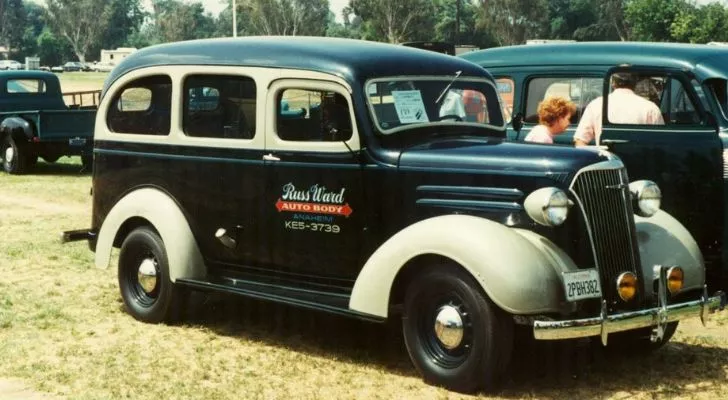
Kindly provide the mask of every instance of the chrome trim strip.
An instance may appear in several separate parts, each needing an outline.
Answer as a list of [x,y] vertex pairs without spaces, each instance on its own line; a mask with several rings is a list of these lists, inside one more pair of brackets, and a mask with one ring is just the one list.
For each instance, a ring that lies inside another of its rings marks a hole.
[[491,209],[518,211],[522,211],[523,207],[519,204],[514,202],[486,201],[449,199],[442,199],[425,198],[416,200],[416,205],[423,206],[441,207],[450,208],[466,207],[486,210]]
[[602,315],[595,317],[575,320],[553,321],[534,320],[534,337],[538,340],[557,340],[596,336],[601,336],[604,343],[608,334],[624,331],[655,326],[688,318],[706,316],[724,310],[726,303],[726,294],[718,291],[713,297],[703,297],[699,300],[641,310],[610,315]]
[[426,185],[422,185],[415,188],[419,192],[451,194],[455,194],[470,195],[483,196],[502,197],[515,200],[523,198],[524,193],[518,189],[512,188],[484,187],[458,186]]

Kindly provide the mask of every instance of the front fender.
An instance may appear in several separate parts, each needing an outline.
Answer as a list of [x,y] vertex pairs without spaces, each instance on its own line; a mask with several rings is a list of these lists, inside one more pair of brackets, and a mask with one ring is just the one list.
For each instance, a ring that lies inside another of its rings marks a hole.
[[34,134],[33,128],[30,122],[18,116],[14,116],[3,119],[0,123],[0,138],[6,135],[11,135],[13,138],[18,139],[22,138],[27,141],[33,140]]
[[120,228],[126,221],[136,217],[145,219],[155,228],[160,235],[164,243],[168,257],[170,278],[173,282],[180,278],[203,278],[206,274],[206,268],[202,257],[187,220],[175,202],[166,194],[158,189],[144,188],[129,193],[116,203],[106,217],[99,232],[95,253],[95,264],[99,269],[108,267],[112,247],[116,236]]
[[365,264],[354,285],[349,305],[352,310],[387,318],[391,288],[398,273],[409,260],[421,255],[434,254],[449,258],[464,268],[478,281],[489,298],[502,309],[513,314],[527,314],[557,312],[563,308],[564,297],[561,273],[578,269],[573,261],[549,240],[530,231],[511,228],[483,218],[463,215],[446,215],[423,220],[403,229],[378,248]]
[[667,266],[680,266],[684,272],[684,279],[683,291],[694,289],[702,289],[705,281],[705,269],[702,254],[694,239],[684,226],[669,214],[661,210],[653,216],[645,218],[635,215],[635,221],[639,248],[645,287],[643,289],[649,292],[653,291],[653,283],[659,276],[654,274],[654,266],[658,265]]

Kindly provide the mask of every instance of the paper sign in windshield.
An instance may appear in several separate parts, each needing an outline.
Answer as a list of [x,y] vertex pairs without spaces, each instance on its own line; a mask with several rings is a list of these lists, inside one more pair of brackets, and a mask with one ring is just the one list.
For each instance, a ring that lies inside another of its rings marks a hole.
[[416,90],[409,90],[405,91],[393,91],[392,94],[396,111],[400,122],[403,123],[412,123],[429,122],[420,91]]

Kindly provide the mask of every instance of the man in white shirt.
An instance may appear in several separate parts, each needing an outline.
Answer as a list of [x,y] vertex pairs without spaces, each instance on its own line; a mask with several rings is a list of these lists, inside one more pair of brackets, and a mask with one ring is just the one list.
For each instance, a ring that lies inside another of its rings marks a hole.
[[[660,109],[656,104],[634,93],[636,82],[634,75],[627,73],[614,73],[611,79],[611,83],[614,90],[608,97],[608,122],[617,124],[665,125]],[[588,145],[593,139],[599,146],[602,127],[603,96],[591,101],[585,109],[575,133],[574,138],[575,147]]]

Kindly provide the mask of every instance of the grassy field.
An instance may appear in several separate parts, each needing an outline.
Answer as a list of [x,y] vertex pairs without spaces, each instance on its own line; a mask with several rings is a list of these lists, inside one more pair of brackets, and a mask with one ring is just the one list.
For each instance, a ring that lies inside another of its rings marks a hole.
[[[91,176],[80,173],[80,160],[65,158],[52,165],[40,162],[33,175],[11,176],[0,172],[0,333],[0,378],[19,380],[34,390],[49,393],[54,397],[74,399],[188,399],[327,398],[438,399],[466,397],[424,384],[410,363],[399,330],[399,321],[377,325],[232,297],[199,294],[191,299],[184,321],[177,326],[140,324],[124,312],[117,286],[115,268],[95,269],[92,254],[83,242],[61,245],[58,239],[61,231],[89,227]],[[650,356],[619,356],[590,346],[590,342],[540,343],[527,339],[528,332],[520,332],[511,380],[494,396],[479,395],[472,398],[619,399],[649,399],[662,398],[709,399],[728,398],[728,316],[722,314],[704,330],[696,319],[681,324],[675,339],[662,350]]]

